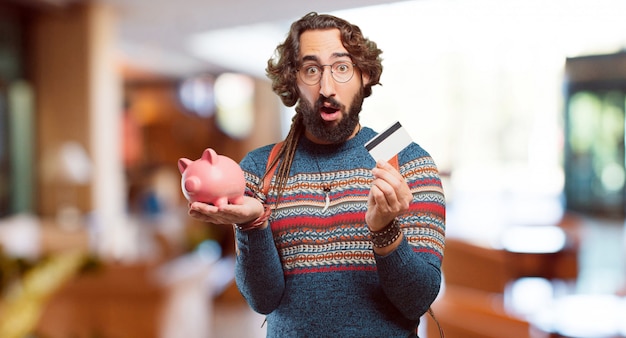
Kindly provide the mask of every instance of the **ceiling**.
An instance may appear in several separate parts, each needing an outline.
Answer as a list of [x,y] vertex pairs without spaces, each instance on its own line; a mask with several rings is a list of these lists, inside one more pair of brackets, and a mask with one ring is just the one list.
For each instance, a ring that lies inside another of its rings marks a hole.
[[[269,22],[289,22],[311,11],[326,12],[397,2],[401,0],[318,0],[314,1],[294,0],[171,0],[98,0],[112,6],[119,15],[119,24],[118,30],[121,54],[125,63],[132,69],[159,73],[163,75],[178,76],[205,71],[218,71],[224,69],[223,65],[197,58],[188,47],[189,38],[210,31]],[[61,6],[75,0],[32,0]],[[285,27],[282,38],[288,29]]]

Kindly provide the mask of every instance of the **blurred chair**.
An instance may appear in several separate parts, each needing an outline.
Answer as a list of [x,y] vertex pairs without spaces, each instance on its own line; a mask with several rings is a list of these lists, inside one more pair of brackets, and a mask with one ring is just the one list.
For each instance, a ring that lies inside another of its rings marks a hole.
[[574,237],[557,225],[523,225],[509,227],[503,234],[501,241],[505,254],[506,266],[511,280],[526,277],[539,277],[551,280],[575,280],[578,275],[578,243],[570,238]]
[[190,253],[165,263],[125,264],[108,263],[93,271],[80,274],[52,297],[46,307],[38,326],[38,332],[42,337],[57,338],[73,337],[78,338],[107,337],[168,338],[174,337],[205,338],[212,336],[214,286],[211,277],[216,260],[203,257],[195,253]]
[[[448,237],[446,241],[446,245],[443,264],[444,286],[439,297],[432,306],[436,316],[445,333],[447,338],[528,338],[530,334],[530,326],[528,322],[507,313],[504,308],[503,294],[507,284],[511,280],[512,275],[507,263],[507,253],[503,250],[494,248],[458,238]],[[440,336],[435,322],[427,315],[427,338],[435,338]]]
[[89,337],[158,337],[159,319],[161,309],[165,302],[166,292],[150,276],[154,267],[150,265],[126,265],[108,264],[95,271],[83,273],[72,280],[54,296],[50,300],[46,307],[38,326],[38,333],[46,337],[74,337],[78,338]]
[[[578,272],[578,252],[577,238],[559,226],[534,226],[530,225],[517,227],[504,234],[500,248],[460,238],[450,237],[446,238],[446,245],[442,267],[444,282],[441,294],[432,306],[447,338],[526,338],[531,336],[531,325],[527,320],[505,308],[505,292],[510,283],[524,277],[540,277],[549,280],[575,280]],[[428,338],[439,337],[437,326],[429,317],[427,327]]]
[[[530,338],[530,324],[526,321],[508,314],[504,308],[502,295],[497,293],[489,292],[458,286],[447,286],[432,307],[436,317],[442,327],[447,338]],[[440,336],[437,325],[430,316],[426,316],[427,338],[436,338]]]
[[505,251],[485,246],[459,238],[447,237],[444,258],[442,266],[446,286],[451,285],[456,285],[486,292],[502,293],[511,277],[510,271],[507,267],[507,255]]

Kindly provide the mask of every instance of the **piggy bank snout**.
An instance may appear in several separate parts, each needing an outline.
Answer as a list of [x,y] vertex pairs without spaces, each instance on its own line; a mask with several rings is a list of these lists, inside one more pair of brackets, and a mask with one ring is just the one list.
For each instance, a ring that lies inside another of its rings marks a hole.
[[200,179],[196,176],[192,176],[187,178],[184,180],[184,187],[186,191],[191,193],[196,192],[200,190],[202,184]]

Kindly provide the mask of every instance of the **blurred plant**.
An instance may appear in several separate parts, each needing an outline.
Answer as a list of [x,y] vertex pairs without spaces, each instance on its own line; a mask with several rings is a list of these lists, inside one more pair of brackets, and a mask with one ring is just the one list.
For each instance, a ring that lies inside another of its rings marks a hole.
[[73,252],[69,251],[55,254],[41,260],[30,266],[25,262],[13,259],[0,254],[0,265],[2,298],[0,300],[0,338],[13,338],[34,337],[34,331],[48,299],[72,277],[79,273],[83,268],[93,266],[93,261],[83,252]]

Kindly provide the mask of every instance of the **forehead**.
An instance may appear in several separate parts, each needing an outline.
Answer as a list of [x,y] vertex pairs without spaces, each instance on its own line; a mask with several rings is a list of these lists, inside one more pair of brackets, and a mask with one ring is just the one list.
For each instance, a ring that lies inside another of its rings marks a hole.
[[322,62],[348,54],[341,41],[339,29],[333,28],[334,29],[316,30],[310,30],[303,32],[300,36],[300,43],[299,60],[315,59]]

